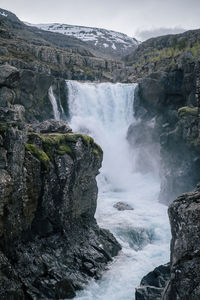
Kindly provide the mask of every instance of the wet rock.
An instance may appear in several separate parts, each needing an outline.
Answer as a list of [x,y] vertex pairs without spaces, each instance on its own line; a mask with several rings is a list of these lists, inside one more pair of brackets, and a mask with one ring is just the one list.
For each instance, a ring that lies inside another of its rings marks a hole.
[[138,300],[161,300],[164,289],[166,286],[170,277],[170,265],[169,263],[165,265],[162,265],[156,268],[151,272],[146,275],[142,280],[139,287],[136,288],[135,299]]
[[179,196],[169,207],[169,215],[172,235],[171,246],[171,278],[169,284],[166,289],[162,300],[191,299],[200,299],[200,255],[199,251],[200,243],[199,239],[200,231],[200,190],[198,185],[197,189]]
[[29,125],[29,129],[35,132],[42,133],[51,133],[55,132],[60,133],[67,133],[72,132],[72,130],[68,124],[64,121],[59,121],[52,119],[48,120],[47,120],[40,123],[34,124]]
[[130,205],[124,202],[117,202],[117,203],[113,205],[113,207],[120,211],[129,210],[134,210]]

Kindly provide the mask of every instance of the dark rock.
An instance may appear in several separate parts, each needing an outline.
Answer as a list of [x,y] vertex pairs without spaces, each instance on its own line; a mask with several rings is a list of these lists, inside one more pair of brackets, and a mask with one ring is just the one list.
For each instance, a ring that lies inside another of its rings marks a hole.
[[169,215],[172,233],[171,248],[171,278],[169,284],[165,290],[163,300],[188,299],[200,299],[200,258],[199,254],[200,244],[199,238],[200,230],[200,192],[199,187],[190,193],[186,193],[178,197],[169,207]]
[[107,264],[119,251],[121,247],[110,232],[99,228],[94,218],[96,209],[97,191],[96,177],[100,168],[103,154],[101,148],[89,137],[79,134],[73,134],[66,123],[51,120],[35,126],[36,130],[43,129],[39,133],[32,131],[27,132],[27,127],[23,120],[23,106],[13,105],[9,107],[0,107],[0,114],[1,119],[0,128],[1,135],[0,158],[0,241],[2,256],[0,251],[0,299],[33,299],[37,298],[52,299],[73,298],[77,289],[83,288],[90,278],[99,279]]
[[145,287],[140,287],[136,289],[136,293],[135,298],[137,300],[161,300],[162,298],[162,294],[163,290],[164,289],[151,286],[143,286]]
[[64,121],[59,121],[52,119],[48,120],[47,120],[40,123],[34,124],[29,125],[29,130],[31,130],[35,132],[42,133],[51,133],[55,132],[60,133],[67,133],[72,132],[72,130],[68,124]]
[[166,265],[162,265],[156,268],[151,272],[146,275],[142,280],[139,287],[137,289],[136,287],[135,299],[138,300],[161,300],[164,289],[166,286],[170,278],[170,266],[171,265],[167,264]]
[[13,67],[9,65],[4,65],[0,66],[0,87],[1,87],[5,86],[11,88],[16,86],[19,80],[19,70],[14,67]]
[[161,189],[159,199],[162,203],[168,204],[181,193],[191,190],[200,181],[199,170],[200,165],[198,144],[199,134],[199,120],[197,112],[197,107],[189,107],[189,105],[197,105],[195,95],[196,88],[195,85],[198,67],[198,62],[191,58],[182,57],[172,68],[150,74],[139,83],[135,96],[134,109],[136,118],[140,118],[139,122],[130,126],[127,137],[130,144],[135,150],[142,149],[142,151],[138,151],[138,156],[136,159],[135,166],[138,171],[144,172],[156,170],[160,173],[161,179]]
[[66,280],[62,280],[62,281],[56,283],[55,294],[56,299],[71,299],[75,297],[76,295],[75,291],[70,281]]
[[3,107],[8,107],[12,104],[13,104],[15,96],[14,92],[10,89],[6,88],[8,87],[4,87],[0,89],[0,106]]
[[129,210],[134,210],[130,205],[124,202],[117,202],[117,203],[113,205],[113,207],[120,211]]

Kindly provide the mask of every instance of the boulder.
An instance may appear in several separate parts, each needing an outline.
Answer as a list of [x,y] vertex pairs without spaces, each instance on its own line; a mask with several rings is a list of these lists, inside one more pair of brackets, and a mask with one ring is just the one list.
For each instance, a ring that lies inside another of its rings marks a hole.
[[113,207],[120,211],[129,210],[134,210],[130,205],[124,202],[117,202],[117,203],[113,205]]
[[19,70],[16,68],[7,64],[0,66],[0,87],[1,87],[5,86],[10,88],[16,87],[17,83],[18,84],[20,73],[19,75]]
[[139,287],[136,288],[135,299],[138,300],[161,300],[164,289],[166,286],[170,277],[170,265],[168,262],[168,264],[157,267],[151,272],[144,276],[141,282]]
[[29,127],[29,130],[40,133],[56,133],[54,132],[61,133],[67,133],[72,132],[72,130],[68,124],[64,121],[59,121],[52,119],[48,119],[50,120],[46,120],[40,123],[35,124],[31,124],[27,127]]
[[200,185],[198,185],[196,189],[191,192],[183,194],[176,199],[169,207],[169,215],[172,234],[171,247],[171,278],[169,284],[165,290],[163,300],[190,299],[200,299],[200,251],[199,253],[200,246],[200,242],[199,238],[200,232]]

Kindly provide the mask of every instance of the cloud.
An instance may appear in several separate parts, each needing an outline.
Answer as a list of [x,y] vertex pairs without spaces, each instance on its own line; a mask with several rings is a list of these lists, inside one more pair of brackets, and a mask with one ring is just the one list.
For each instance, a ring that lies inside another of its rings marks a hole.
[[161,28],[157,28],[146,30],[137,30],[135,33],[137,39],[141,41],[144,41],[150,38],[154,37],[163,36],[161,35],[176,34],[181,33],[187,30],[187,29],[181,27],[177,27],[171,28],[159,27]]

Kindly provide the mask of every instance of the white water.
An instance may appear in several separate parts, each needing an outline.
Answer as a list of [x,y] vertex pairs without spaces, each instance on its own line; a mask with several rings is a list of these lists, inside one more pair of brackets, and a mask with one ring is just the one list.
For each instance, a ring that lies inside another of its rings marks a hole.
[[55,120],[60,120],[60,114],[57,103],[56,99],[53,93],[53,90],[52,85],[49,89],[48,93],[50,101],[52,105],[54,117]]
[[[146,174],[142,174],[134,172],[132,163],[134,156],[134,149],[132,154],[127,142],[126,137],[128,126],[135,121],[133,117],[133,102],[135,85],[127,84],[119,84],[103,83],[99,84],[91,83],[82,83],[74,81],[68,81],[67,83],[69,94],[69,109],[71,117],[70,124],[74,131],[87,133],[94,137],[95,141],[101,145],[104,151],[104,158],[101,173],[97,178],[99,190],[98,205],[96,215],[98,223],[101,227],[108,228],[115,236],[123,247],[119,255],[113,260],[108,269],[104,274],[101,280],[97,281],[92,280],[85,290],[78,293],[76,300],[134,300],[135,287],[139,285],[141,278],[158,265],[169,261],[169,243],[170,237],[169,224],[167,214],[167,207],[162,205],[157,202],[157,198],[159,191],[159,179],[152,173]],[[135,210],[119,211],[112,206],[119,201],[123,201],[131,205]]]

